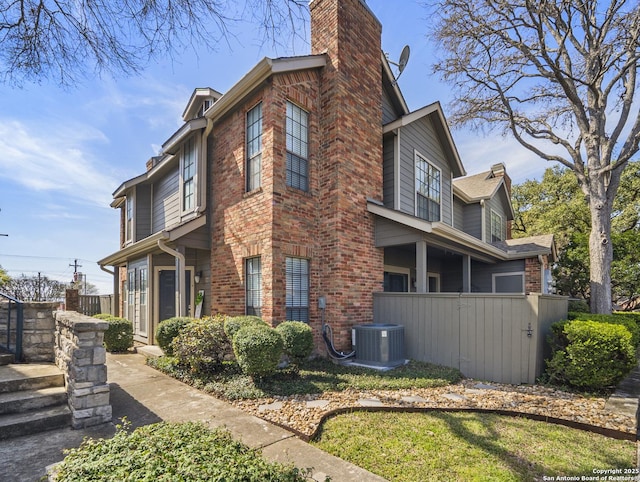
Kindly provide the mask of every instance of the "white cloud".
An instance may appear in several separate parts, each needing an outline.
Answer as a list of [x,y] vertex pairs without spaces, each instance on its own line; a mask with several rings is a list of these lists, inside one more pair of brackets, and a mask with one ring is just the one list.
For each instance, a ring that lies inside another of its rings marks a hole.
[[108,141],[102,132],[82,124],[72,123],[61,125],[54,122],[33,122],[28,124],[20,121],[0,119],[0,176],[34,191],[52,191],[62,193],[71,198],[82,199],[88,203],[103,206],[110,204],[112,187],[118,185],[118,181],[109,177],[91,153],[90,144],[103,144]]

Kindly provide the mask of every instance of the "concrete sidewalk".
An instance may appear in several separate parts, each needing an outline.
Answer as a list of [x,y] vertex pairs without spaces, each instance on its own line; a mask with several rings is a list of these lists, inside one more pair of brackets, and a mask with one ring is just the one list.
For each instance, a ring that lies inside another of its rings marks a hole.
[[[147,366],[143,354],[108,354],[107,361],[114,423],[126,416],[133,428],[160,421],[203,421],[213,426],[225,426],[236,439],[253,448],[260,449],[267,459],[284,463],[292,463],[300,468],[313,468],[314,480],[323,480],[328,475],[333,482],[352,481],[383,481],[384,479],[305,443],[290,432],[240,410],[227,403],[199,391]],[[110,438],[115,430],[112,423],[83,430],[57,430],[0,442],[0,480],[8,482],[37,482],[46,472],[46,467],[64,458],[62,449],[79,446],[84,436]]]

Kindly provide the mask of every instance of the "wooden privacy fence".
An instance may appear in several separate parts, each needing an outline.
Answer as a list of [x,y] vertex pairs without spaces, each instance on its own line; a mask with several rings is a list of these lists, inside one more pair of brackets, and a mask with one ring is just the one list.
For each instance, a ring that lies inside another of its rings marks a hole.
[[467,377],[501,383],[534,383],[544,370],[544,358],[548,356],[546,341],[552,322],[567,318],[567,298],[558,296],[537,294],[523,295],[504,295],[463,293],[455,294],[374,293],[374,323],[397,323],[404,326],[406,357],[413,359],[458,368]]

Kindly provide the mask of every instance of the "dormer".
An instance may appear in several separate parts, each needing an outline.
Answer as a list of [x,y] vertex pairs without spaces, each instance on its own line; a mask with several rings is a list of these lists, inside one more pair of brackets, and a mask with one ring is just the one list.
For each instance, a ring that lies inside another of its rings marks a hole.
[[186,122],[195,118],[203,117],[205,112],[223,95],[211,88],[196,88],[192,94],[183,113],[183,120]]

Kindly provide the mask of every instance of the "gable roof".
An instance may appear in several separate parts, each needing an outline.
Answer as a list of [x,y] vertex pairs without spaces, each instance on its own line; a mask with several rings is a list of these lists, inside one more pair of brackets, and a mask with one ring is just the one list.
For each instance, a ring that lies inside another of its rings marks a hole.
[[[453,179],[453,194],[467,203],[475,203],[493,198],[502,187],[509,207],[509,214],[513,220],[515,216],[508,189],[504,175],[495,175],[494,169],[477,174]],[[503,166],[501,163],[495,166]]]
[[553,233],[544,235],[532,236],[528,237],[509,239],[504,241],[493,243],[493,245],[502,249],[508,253],[517,254],[521,254],[525,253],[530,254],[534,253],[539,254],[552,254],[554,261],[557,257]]
[[429,116],[433,122],[437,133],[444,139],[443,146],[447,154],[454,161],[451,165],[454,177],[465,176],[466,172],[463,166],[456,146],[454,142],[447,122],[442,109],[440,102],[437,101],[422,108],[407,114],[383,126],[383,133],[385,134]]
[[273,59],[265,57],[257,64],[214,103],[205,113],[205,117],[213,120],[217,120],[234,108],[239,101],[258,87],[273,74],[293,72],[297,71],[320,68],[326,66],[327,60],[326,54],[312,55],[292,57],[285,57]]

